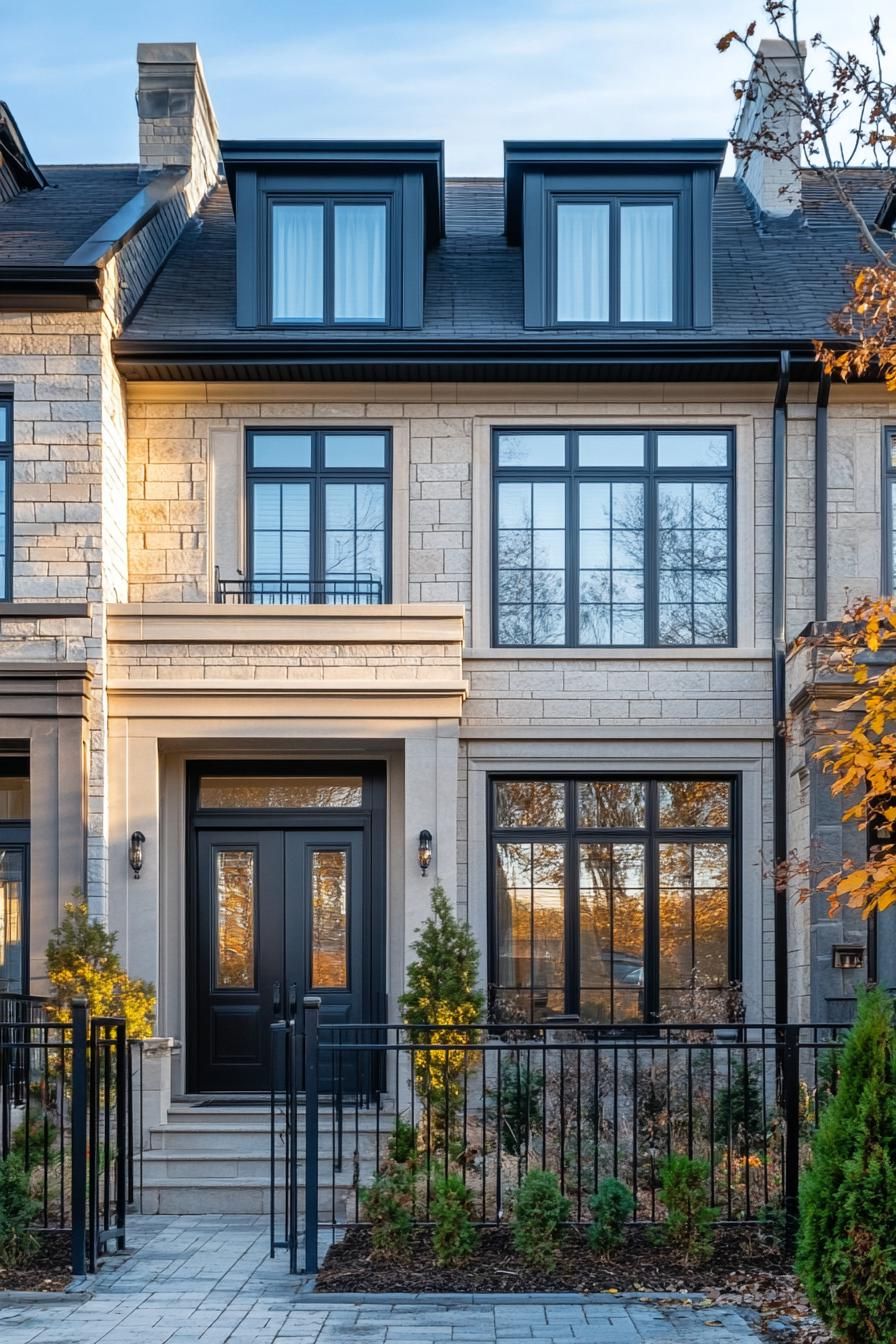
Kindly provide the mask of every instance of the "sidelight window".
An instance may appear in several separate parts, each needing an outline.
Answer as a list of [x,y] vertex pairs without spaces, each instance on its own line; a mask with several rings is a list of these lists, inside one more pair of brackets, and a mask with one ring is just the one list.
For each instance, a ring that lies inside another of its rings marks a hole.
[[492,887],[490,963],[495,1012],[520,1011],[533,1020],[556,1013],[572,1013],[591,1023],[673,1019],[688,1007],[696,990],[718,994],[738,972],[733,870],[735,780],[718,778],[584,778],[492,780]]
[[494,642],[500,646],[726,646],[734,642],[733,508],[733,438],[725,431],[636,430],[497,431],[494,446]]

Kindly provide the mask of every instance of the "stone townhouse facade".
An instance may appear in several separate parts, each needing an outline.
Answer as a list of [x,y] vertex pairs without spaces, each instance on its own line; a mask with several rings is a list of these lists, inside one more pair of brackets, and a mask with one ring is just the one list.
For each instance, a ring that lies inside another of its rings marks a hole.
[[[896,402],[879,384],[829,386],[812,357],[859,247],[849,222],[813,178],[758,161],[724,178],[722,141],[507,143],[504,179],[446,179],[439,142],[221,141],[195,46],[151,43],[138,48],[139,164],[38,168],[5,104],[0,112],[0,453],[6,473],[5,589],[0,607],[4,986],[41,991],[46,938],[75,887],[116,932],[129,970],[159,987],[158,1034],[179,1040],[174,1092],[261,1092],[267,1085],[266,1025],[306,991],[321,992],[327,1021],[391,1020],[433,880],[440,880],[476,933],[496,1010],[627,1023],[685,1011],[693,991],[741,981],[750,1020],[842,1020],[863,979],[896,980],[888,921],[828,920],[824,899],[774,891],[774,864],[791,850],[828,864],[865,841],[840,825],[811,752],[830,727],[831,688],[806,651],[787,649],[807,626],[838,618],[847,599],[889,587]],[[890,185],[882,173],[856,169],[857,191],[873,219]],[[760,87],[749,114],[773,118]]]

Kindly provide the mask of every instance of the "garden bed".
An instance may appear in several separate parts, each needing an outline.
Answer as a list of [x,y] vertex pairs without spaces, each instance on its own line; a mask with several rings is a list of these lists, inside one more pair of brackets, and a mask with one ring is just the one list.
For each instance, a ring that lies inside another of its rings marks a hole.
[[0,1291],[29,1292],[60,1292],[67,1288],[72,1279],[71,1262],[71,1233],[67,1231],[36,1232],[38,1247],[33,1258],[26,1264],[10,1268],[0,1267]]
[[473,1255],[466,1265],[451,1269],[440,1267],[434,1259],[430,1230],[416,1229],[408,1256],[386,1261],[373,1255],[368,1227],[351,1227],[342,1241],[331,1246],[315,1281],[315,1293],[533,1293],[548,1292],[607,1293],[691,1293],[697,1300],[752,1309],[763,1324],[791,1323],[791,1333],[778,1335],[794,1344],[821,1344],[831,1337],[809,1318],[809,1306],[782,1250],[753,1229],[742,1227],[717,1228],[712,1256],[698,1265],[686,1265],[676,1254],[659,1244],[652,1228],[629,1229],[624,1249],[603,1260],[588,1247],[584,1234],[570,1228],[564,1235],[556,1270],[545,1274],[526,1265],[514,1249],[510,1227],[482,1229]]

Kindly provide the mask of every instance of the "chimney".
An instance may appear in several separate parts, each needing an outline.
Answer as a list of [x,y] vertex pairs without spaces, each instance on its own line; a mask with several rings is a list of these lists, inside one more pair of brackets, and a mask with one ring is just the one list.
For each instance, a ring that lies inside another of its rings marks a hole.
[[[802,60],[805,56],[805,43],[799,43],[799,57],[788,42],[782,39],[762,39],[758,49],[758,56],[747,84],[733,138],[761,146],[766,152],[755,149],[748,159],[737,158],[735,175],[762,214],[778,219],[790,216],[801,208],[801,184],[798,164],[799,156],[798,142],[801,131],[801,119],[798,109],[790,107],[782,89],[777,97],[769,81],[796,82],[800,77]],[[773,157],[780,149],[797,156],[797,164],[789,157]]]
[[188,195],[192,210],[218,180],[218,128],[206,85],[201,59],[195,43],[140,43],[137,50],[140,177],[145,180],[166,167],[181,166],[192,170]]

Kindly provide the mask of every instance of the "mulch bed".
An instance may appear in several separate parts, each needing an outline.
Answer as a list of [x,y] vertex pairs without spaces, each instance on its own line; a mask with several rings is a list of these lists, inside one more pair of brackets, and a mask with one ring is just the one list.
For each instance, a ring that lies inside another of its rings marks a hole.
[[66,1231],[36,1232],[38,1247],[34,1258],[27,1264],[8,1269],[0,1266],[0,1291],[33,1292],[58,1292],[67,1288],[72,1279],[71,1264],[71,1233]]
[[415,1230],[409,1255],[401,1260],[385,1261],[374,1256],[367,1227],[351,1227],[343,1240],[330,1248],[315,1281],[315,1292],[445,1293],[618,1292],[693,1293],[695,1301],[752,1308],[766,1325],[785,1317],[793,1321],[790,1344],[821,1344],[830,1337],[807,1319],[809,1307],[781,1249],[750,1228],[719,1228],[712,1257],[697,1266],[689,1265],[658,1243],[649,1229],[631,1229],[624,1248],[610,1259],[602,1259],[589,1249],[584,1233],[571,1229],[566,1232],[555,1272],[537,1273],[523,1263],[513,1247],[510,1227],[481,1230],[475,1253],[467,1265],[452,1269],[441,1268],[435,1261],[428,1229]]

